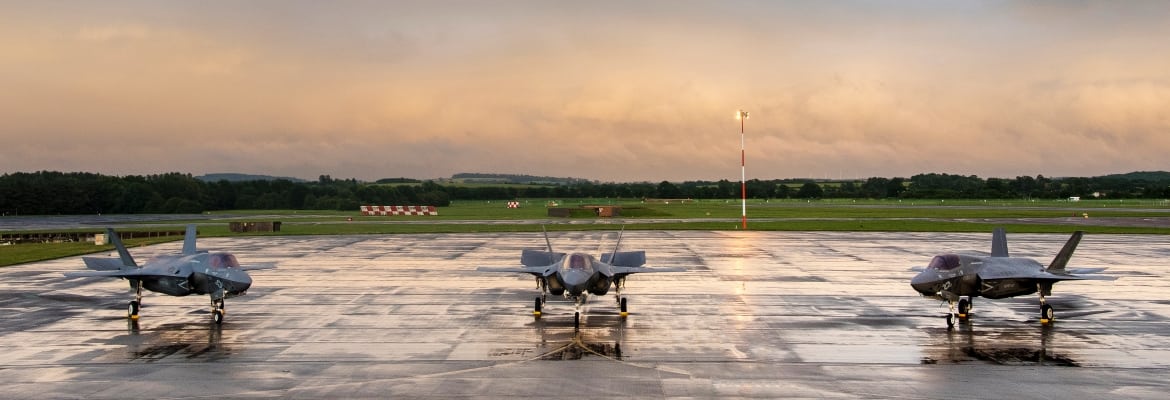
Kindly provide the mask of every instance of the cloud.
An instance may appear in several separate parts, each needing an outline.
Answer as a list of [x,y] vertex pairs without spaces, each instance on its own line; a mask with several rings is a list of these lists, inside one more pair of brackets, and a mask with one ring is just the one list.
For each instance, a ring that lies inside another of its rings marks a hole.
[[0,18],[0,85],[0,140],[17,144],[0,149],[0,171],[51,169],[114,173],[243,171],[315,178],[319,174],[374,179],[389,176],[437,177],[467,171],[548,174],[620,181],[739,178],[739,127],[731,114],[740,107],[753,113],[746,127],[749,178],[907,176],[931,171],[985,176],[1090,175],[1165,168],[1161,156],[1170,150],[1166,111],[1170,104],[1170,30],[1165,23],[1170,7],[1158,2],[1100,6],[1095,3],[968,3],[941,5],[932,2],[760,3],[671,2],[624,3],[460,2],[438,4],[365,2],[191,3],[183,2],[111,3],[103,6],[23,4]]
[[117,25],[85,26],[81,27],[77,34],[77,39],[87,42],[108,42],[122,40],[142,40],[148,38],[150,31],[148,27],[141,25],[132,24],[128,25]]

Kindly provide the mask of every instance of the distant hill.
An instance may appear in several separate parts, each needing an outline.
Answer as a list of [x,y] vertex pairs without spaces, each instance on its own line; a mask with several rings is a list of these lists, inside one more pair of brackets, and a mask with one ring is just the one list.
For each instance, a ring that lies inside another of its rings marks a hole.
[[1101,176],[1101,178],[1153,182],[1170,182],[1170,172],[1162,171],[1140,171],[1136,172],[1132,172],[1123,174],[1116,174]]
[[458,173],[451,176],[451,180],[456,181],[484,183],[501,183],[524,184],[568,184],[590,182],[586,179],[524,175],[520,174],[502,174],[480,173]]
[[413,183],[421,183],[422,181],[418,179],[401,177],[397,178],[385,178],[377,180],[375,183],[380,184],[390,184]]
[[282,179],[299,183],[308,182],[302,179],[289,177],[279,177],[264,175],[260,175],[233,173],[213,173],[194,177],[197,179],[206,182],[217,182],[221,180],[225,180],[231,182],[256,181],[269,181]]

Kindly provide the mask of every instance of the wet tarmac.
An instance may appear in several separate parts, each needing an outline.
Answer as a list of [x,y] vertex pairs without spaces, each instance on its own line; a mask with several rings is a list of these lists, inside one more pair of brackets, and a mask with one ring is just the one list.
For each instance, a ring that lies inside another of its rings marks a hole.
[[[233,251],[243,263],[276,262],[279,268],[252,272],[255,284],[247,296],[227,300],[225,324],[212,324],[206,298],[146,294],[141,319],[133,325],[125,317],[125,303],[132,297],[125,281],[62,277],[61,272],[84,268],[79,257],[0,268],[0,398],[355,398],[440,397],[511,398],[583,397],[1028,398],[1165,398],[1170,373],[1170,239],[1152,235],[1086,235],[1069,267],[1107,267],[1117,281],[1059,282],[1048,302],[1056,308],[1056,324],[1041,326],[1036,296],[999,300],[976,299],[972,319],[948,331],[945,304],[918,296],[909,286],[910,268],[924,265],[935,253],[966,250],[987,251],[991,234],[781,232],[630,231],[623,240],[623,250],[646,249],[650,266],[684,266],[688,272],[633,275],[624,289],[632,313],[622,320],[612,295],[589,299],[580,331],[573,331],[573,304],[550,299],[539,321],[530,311],[537,289],[531,277],[475,272],[475,266],[515,266],[521,249],[543,247],[541,234],[454,234],[223,238],[201,239],[200,248]],[[1008,234],[1011,254],[1049,261],[1068,235]],[[557,251],[610,251],[617,232],[556,232],[551,239]],[[178,242],[132,249],[138,259],[179,251]]]

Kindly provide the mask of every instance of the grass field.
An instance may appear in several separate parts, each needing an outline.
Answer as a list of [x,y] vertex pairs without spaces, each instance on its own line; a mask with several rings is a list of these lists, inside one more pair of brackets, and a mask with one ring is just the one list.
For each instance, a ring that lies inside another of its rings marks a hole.
[[[551,231],[580,230],[614,230],[623,225],[627,230],[738,230],[741,210],[739,201],[695,201],[664,203],[644,203],[639,200],[591,199],[555,199],[559,207],[576,208],[592,205],[621,205],[623,216],[616,218],[596,218],[587,210],[575,212],[573,218],[548,218],[546,206],[551,199],[521,199],[519,209],[508,209],[505,201],[456,201],[449,207],[440,207],[438,216],[362,216],[356,211],[254,210],[213,212],[189,221],[159,221],[155,227],[133,228],[139,230],[181,229],[185,223],[200,223],[200,236],[276,235],[390,234],[484,232],[537,232],[544,226]],[[993,227],[1003,226],[1011,232],[1062,233],[1083,230],[1089,233],[1170,234],[1170,225],[1115,226],[1117,221],[1170,217],[1170,203],[1163,200],[1094,200],[1075,202],[1063,201],[899,200],[751,200],[748,204],[749,229],[755,230],[800,231],[908,231],[931,232],[989,232]],[[47,243],[0,246],[0,266],[110,250],[106,247],[83,243]],[[265,233],[232,233],[227,229],[230,221],[282,221],[281,231]],[[129,245],[140,245],[180,239],[180,237],[132,240]],[[1113,224],[1093,225],[1091,221],[1108,218]],[[1070,225],[1070,218],[1090,225]]]

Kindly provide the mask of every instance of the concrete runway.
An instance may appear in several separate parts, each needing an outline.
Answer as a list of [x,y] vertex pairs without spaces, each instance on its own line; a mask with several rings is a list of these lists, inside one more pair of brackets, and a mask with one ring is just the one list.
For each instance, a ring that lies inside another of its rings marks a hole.
[[[1,268],[0,277],[0,398],[349,398],[464,397],[487,398],[606,397],[1018,398],[1165,398],[1170,382],[1170,281],[1170,243],[1165,236],[1086,235],[1071,262],[1070,267],[1107,267],[1117,281],[1059,282],[1048,302],[1056,308],[1057,323],[1041,327],[1036,296],[999,300],[976,299],[973,319],[947,331],[944,303],[918,296],[910,287],[911,267],[924,266],[935,253],[989,249],[991,234],[776,232],[635,231],[625,233],[623,250],[647,250],[649,266],[684,266],[689,272],[633,275],[626,283],[631,315],[621,320],[613,296],[594,297],[586,307],[581,332],[573,333],[571,303],[550,301],[540,321],[530,315],[536,286],[529,276],[474,272],[475,266],[516,266],[521,248],[543,248],[541,234],[455,234],[232,238],[200,239],[200,249],[233,251],[242,263],[278,262],[278,269],[252,272],[255,284],[247,296],[227,300],[227,320],[220,328],[211,323],[206,296],[174,297],[148,293],[137,325],[125,319],[125,303],[132,298],[125,280],[62,277],[61,272],[84,269],[79,257]],[[1008,234],[1012,255],[1034,257],[1046,264],[1066,240],[1067,235]],[[617,232],[556,232],[551,235],[556,251],[610,251]],[[180,242],[131,249],[140,262],[152,255],[178,252]]]

